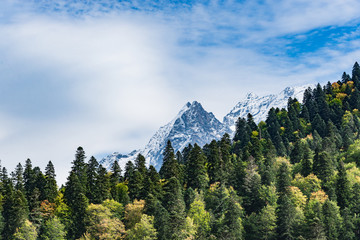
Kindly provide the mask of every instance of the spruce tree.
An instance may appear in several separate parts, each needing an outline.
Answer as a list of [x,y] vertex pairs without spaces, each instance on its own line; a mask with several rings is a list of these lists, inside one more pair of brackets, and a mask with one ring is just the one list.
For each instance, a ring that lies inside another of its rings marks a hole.
[[196,144],[195,144],[193,149],[192,149],[189,157],[189,161],[187,163],[187,186],[193,188],[193,189],[204,190],[207,188],[209,180],[207,173],[207,170],[205,165],[206,163],[206,158],[201,148]]
[[54,166],[51,161],[49,161],[45,169],[45,180],[46,178],[45,191],[46,199],[51,202],[53,203],[54,202],[56,198],[58,193],[57,189],[57,185],[55,177],[56,177],[55,170]]
[[110,184],[110,191],[112,199],[119,201],[118,194],[119,196],[116,185],[122,181],[121,169],[119,165],[117,160],[115,160],[111,167]]
[[85,152],[82,147],[78,147],[75,155],[75,159],[72,163],[72,172],[76,175],[85,191],[86,193],[87,189],[87,166],[85,162],[85,157],[86,159]]
[[340,214],[339,208],[336,204],[336,203],[329,200],[326,200],[322,207],[323,215],[323,222],[326,235],[327,239],[330,240],[337,240],[339,237],[341,228],[342,220]]
[[350,183],[347,177],[346,168],[345,170],[344,164],[341,160],[339,166],[338,170],[338,174],[336,182],[336,187],[337,201],[340,208],[343,209],[349,206],[351,195]]
[[100,165],[97,171],[98,179],[97,177],[96,184],[96,188],[97,196],[95,202],[96,203],[101,203],[107,199],[111,198],[110,197],[110,179],[107,170],[101,165]]
[[97,184],[98,178],[98,172],[99,164],[95,157],[92,156],[89,160],[86,167],[86,175],[87,185],[85,191],[86,189],[86,196],[88,199],[90,204],[91,203],[99,203],[98,198],[99,200],[99,192]]
[[86,231],[85,226],[85,221],[86,211],[88,204],[88,200],[85,193],[84,187],[81,182],[78,178],[78,176],[75,171],[71,171],[66,184],[65,189],[64,195],[66,202],[70,209],[70,216],[71,222],[68,228],[67,239],[77,239],[81,237]]
[[161,177],[162,178],[167,179],[171,179],[169,178],[174,177],[179,178],[179,173],[180,175],[179,168],[179,164],[176,159],[175,157],[174,150],[171,144],[170,140],[169,139],[163,153],[163,164],[160,169],[159,173]]
[[[30,198],[30,197],[35,187],[36,178],[33,170],[32,163],[30,159],[27,159],[25,165],[24,173],[23,176],[25,192],[26,197],[29,202]],[[29,209],[30,211],[33,209]]]
[[169,215],[168,216],[169,221],[167,225],[168,225],[167,233],[164,235],[170,237],[167,239],[181,239],[185,226],[185,204],[183,198],[182,190],[178,180],[174,176],[168,180],[168,181],[164,186],[164,192],[165,192],[163,204]]
[[129,180],[132,176],[134,174],[135,168],[134,164],[130,161],[128,161],[125,166],[124,180],[126,181],[130,181]]

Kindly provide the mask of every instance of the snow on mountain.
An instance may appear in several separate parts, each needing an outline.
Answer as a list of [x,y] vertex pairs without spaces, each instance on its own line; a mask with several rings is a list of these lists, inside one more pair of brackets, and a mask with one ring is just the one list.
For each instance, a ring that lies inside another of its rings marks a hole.
[[300,87],[287,87],[278,94],[272,94],[260,97],[253,93],[250,93],[231,110],[224,118],[222,123],[210,112],[204,110],[200,103],[196,102],[188,103],[184,106],[173,120],[159,129],[153,136],[148,143],[143,149],[136,150],[127,155],[123,155],[116,152],[107,156],[99,162],[109,169],[113,162],[117,159],[124,170],[125,163],[130,160],[133,162],[139,153],[145,156],[148,165],[153,165],[158,171],[162,164],[162,154],[168,140],[170,140],[175,152],[183,150],[187,145],[196,143],[201,146],[212,141],[214,139],[218,140],[226,133],[232,134],[235,129],[236,120],[240,117],[246,118],[248,113],[251,113],[257,123],[266,119],[268,112],[272,107],[277,108],[286,108],[288,100],[291,97],[302,101],[304,91],[309,87],[313,87],[312,84]]
[[158,130],[153,136],[143,150],[134,151],[128,155],[122,155],[118,153],[114,153],[101,160],[100,163],[107,167],[111,166],[115,159],[119,160],[120,165],[124,166],[127,161],[134,160],[139,153],[146,157],[147,163],[152,165],[159,169],[161,168],[163,155],[162,154],[168,140],[170,140],[175,152],[182,151],[189,143],[193,144],[197,143],[200,147],[214,139],[220,139],[225,132],[231,132],[231,130],[227,129],[214,115],[213,113],[205,111],[199,102],[193,101],[195,102],[189,103],[189,102],[184,106],[173,120]]
[[287,104],[289,98],[295,98],[302,103],[303,95],[305,90],[312,85],[305,85],[307,86],[295,87],[288,87],[286,88],[278,94],[272,94],[260,97],[253,93],[250,93],[241,101],[224,117],[223,122],[225,126],[233,131],[235,130],[235,123],[239,117],[243,118],[247,117],[248,113],[252,114],[256,123],[266,120],[268,112],[272,107],[277,108],[286,108]]

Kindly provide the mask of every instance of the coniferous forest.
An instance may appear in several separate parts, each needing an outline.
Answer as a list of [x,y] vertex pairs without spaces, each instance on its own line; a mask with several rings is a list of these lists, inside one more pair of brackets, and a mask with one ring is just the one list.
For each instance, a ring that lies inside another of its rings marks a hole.
[[134,163],[128,162],[123,170],[116,161],[108,172],[94,157],[87,158],[83,147],[78,148],[65,186],[57,187],[54,165],[50,161],[43,173],[39,167],[34,167],[30,159],[23,164],[19,163],[14,171],[10,173],[2,167],[0,187],[1,208],[0,223],[1,239],[9,240],[18,239],[34,240],[89,239],[157,239],[161,240],[180,239],[285,239],[341,239],[345,240],[360,239],[360,66],[355,62],[351,75],[343,73],[341,80],[322,86],[318,84],[314,89],[308,88],[301,103],[296,99],[289,99],[287,109],[271,109],[266,120],[256,125],[250,113],[246,119],[238,119],[233,139],[226,133],[219,142],[214,140],[205,146],[190,145],[181,152],[175,153],[169,141],[164,152],[163,164],[159,172],[152,166],[147,168],[145,158],[139,154]]

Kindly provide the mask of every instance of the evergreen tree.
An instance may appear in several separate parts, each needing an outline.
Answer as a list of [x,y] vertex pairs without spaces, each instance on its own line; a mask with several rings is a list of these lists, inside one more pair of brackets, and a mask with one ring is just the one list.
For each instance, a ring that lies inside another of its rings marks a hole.
[[119,194],[116,187],[118,183],[119,183],[122,181],[121,170],[117,160],[115,160],[111,167],[110,184],[110,191],[112,199],[119,201],[118,194],[119,196]]
[[316,152],[315,154],[313,166],[313,171],[316,176],[324,182],[326,182],[329,180],[333,173],[333,168],[331,159],[330,155],[326,152]]
[[228,202],[225,209],[224,216],[223,220],[221,222],[221,226],[218,233],[218,239],[231,239],[236,240],[234,239],[240,240],[244,239],[242,219],[242,209],[239,203],[231,196],[228,198]]
[[165,179],[169,179],[172,177],[180,178],[179,177],[179,164],[176,159],[175,156],[174,151],[171,144],[170,139],[169,141],[168,139],[167,144],[163,153],[163,164],[161,167],[159,172],[161,177]]
[[16,172],[12,173],[12,176],[15,186],[14,186],[16,190],[18,190],[24,193],[25,193],[23,177],[23,168],[20,162],[16,167],[15,171]]
[[349,208],[345,208],[342,212],[343,220],[340,232],[339,240],[350,240],[359,239],[359,231],[358,227],[357,230],[354,224],[355,220],[352,214],[351,213]]
[[193,189],[204,190],[208,185],[209,179],[207,174],[207,170],[205,165],[206,161],[206,158],[200,147],[196,144],[195,144],[193,149],[192,149],[189,157],[189,161],[187,163],[187,186],[193,188]]
[[87,178],[86,176],[87,181],[87,185],[85,191],[86,189],[86,196],[88,199],[90,204],[91,203],[99,203],[99,198],[101,198],[101,196],[99,196],[100,192],[100,190],[98,186],[97,187],[97,182],[99,177],[98,172],[99,164],[95,157],[92,156],[87,164],[86,170]]
[[129,180],[134,173],[135,169],[135,168],[134,164],[130,161],[128,161],[125,166],[125,170],[124,179],[125,181],[129,181]]
[[165,235],[169,237],[168,239],[179,239],[185,227],[185,205],[182,192],[181,187],[178,180],[174,176],[168,180],[164,187],[165,194],[164,197],[164,201],[163,205],[169,214],[168,231]]
[[220,149],[217,143],[214,139],[207,147],[207,151],[204,151],[206,155],[208,162],[208,166],[209,182],[212,183],[221,181],[224,177],[223,166]]
[[88,200],[85,194],[84,188],[75,171],[71,171],[66,184],[65,189],[64,195],[66,202],[70,209],[70,214],[71,222],[68,231],[67,235],[67,239],[77,239],[81,237],[86,231],[85,226],[85,221],[86,211],[88,204]]
[[323,219],[324,227],[327,239],[330,240],[335,240],[339,238],[341,228],[342,220],[340,214],[339,207],[335,204],[337,203],[327,200],[326,200],[322,207],[323,215]]
[[97,195],[97,199],[96,197],[95,203],[101,203],[105,200],[110,198],[110,182],[109,175],[106,169],[101,165],[100,165],[98,169],[98,177],[96,181]]
[[336,184],[336,190],[338,206],[342,209],[349,206],[351,195],[350,183],[347,177],[346,168],[345,170],[344,163],[341,161],[339,165],[338,174]]
[[12,183],[8,180],[5,184],[5,190],[6,194],[3,201],[3,212],[2,212],[4,220],[4,226],[2,234],[3,239],[12,239],[12,238],[16,231],[16,229],[20,228],[27,217],[26,202],[24,194],[19,190],[14,190]]
[[244,187],[243,185],[244,193],[244,206],[247,213],[249,214],[252,212],[256,212],[260,210],[263,206],[262,206],[260,201],[259,200],[259,191],[261,184],[261,178],[257,171],[257,166],[252,158],[251,158],[246,169],[246,174],[244,180]]
[[303,159],[304,149],[303,145],[300,138],[297,138],[295,142],[292,150],[290,156],[290,160],[292,164],[298,163]]
[[55,177],[56,177],[55,170],[54,166],[51,161],[49,161],[45,169],[45,176],[46,182],[44,192],[45,190],[46,199],[51,202],[54,202],[56,197],[57,197],[58,192],[57,189],[57,185]]
[[303,153],[303,157],[301,161],[301,172],[300,170],[302,176],[306,177],[312,173],[312,164],[313,166],[312,159],[312,155],[311,150],[308,145],[309,144],[305,144],[304,146]]
[[78,147],[75,155],[75,159],[72,163],[72,172],[76,175],[85,191],[86,193],[87,189],[87,165],[85,162],[85,157],[86,159],[85,152],[82,147]]
[[243,118],[239,118],[237,121],[235,126],[236,128],[233,140],[235,142],[239,141],[240,143],[239,145],[241,149],[242,148],[247,145],[250,140],[251,132],[251,128],[248,124],[246,120]]
[[[25,194],[28,201],[28,203],[35,187],[35,183],[36,179],[33,169],[31,160],[29,159],[27,159],[25,165],[24,173],[23,178],[24,182]],[[29,210],[31,211],[32,209],[30,208]]]

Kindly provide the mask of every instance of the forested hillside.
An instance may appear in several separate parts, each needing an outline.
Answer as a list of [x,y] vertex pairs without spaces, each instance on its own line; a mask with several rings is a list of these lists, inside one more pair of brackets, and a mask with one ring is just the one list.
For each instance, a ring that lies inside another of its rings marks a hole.
[[44,173],[28,159],[23,167],[20,163],[10,175],[4,167],[1,172],[1,204],[0,227],[2,239],[148,239],[168,240],[173,239],[341,239],[347,240],[360,239],[360,141],[359,137],[360,123],[360,66],[355,62],[351,76],[344,73],[339,81],[306,89],[302,105],[297,99],[289,99],[287,109],[271,109],[265,122],[255,123],[251,114],[245,119],[238,119],[233,140],[227,133],[218,141],[213,141],[202,148],[197,145],[190,145],[181,152],[175,153],[169,140],[164,153],[163,165],[158,173],[152,165],[147,169],[144,156],[138,155],[134,163],[128,162],[125,169],[120,169],[118,162],[114,163],[109,173],[94,157],[86,158],[84,148],[78,147],[66,184],[58,190],[53,163],[49,162]]

